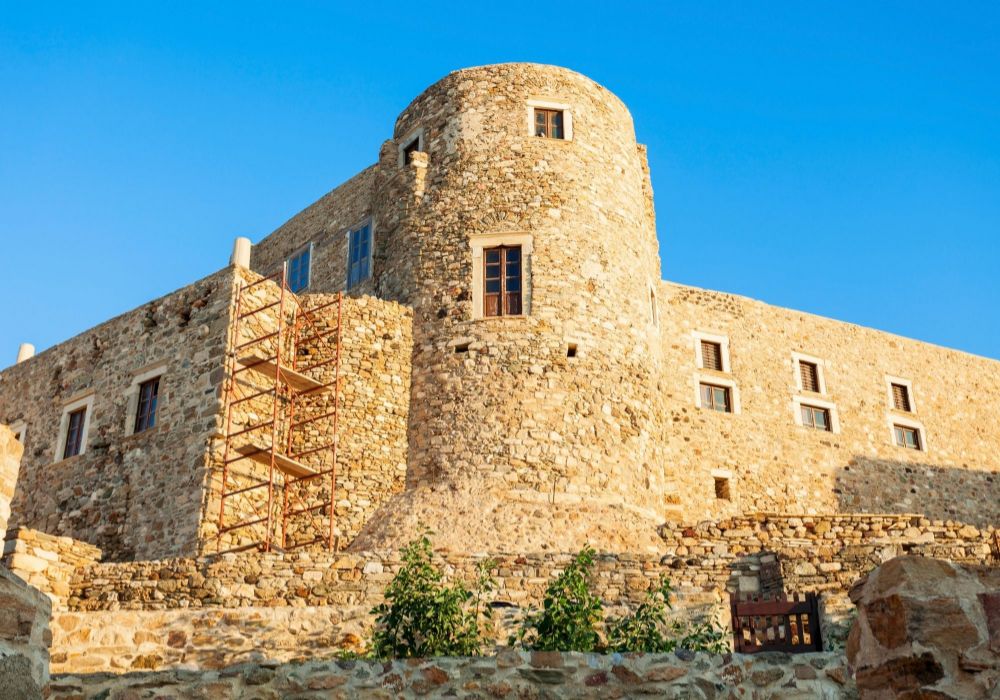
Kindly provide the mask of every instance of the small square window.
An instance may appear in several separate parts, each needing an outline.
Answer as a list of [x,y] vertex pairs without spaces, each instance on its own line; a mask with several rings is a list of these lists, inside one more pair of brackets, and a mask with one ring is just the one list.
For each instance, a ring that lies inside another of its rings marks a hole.
[[899,411],[906,412],[912,412],[912,405],[910,400],[909,387],[904,384],[896,383],[891,383],[891,389],[894,408]]
[[370,222],[348,233],[349,245],[348,257],[349,257],[347,286],[348,291],[371,277],[372,238]]
[[414,138],[411,142],[404,146],[402,150],[404,164],[410,164],[413,158],[413,154],[420,151],[420,142],[419,138]]
[[135,434],[156,426],[156,416],[158,405],[160,379],[157,377],[140,384],[134,429]]
[[722,348],[721,344],[717,342],[706,340],[700,340],[701,346],[702,367],[709,370],[724,371]]
[[819,370],[817,364],[809,361],[799,360],[799,366],[802,388],[803,391],[815,393],[821,393],[821,389],[819,379]]
[[539,137],[557,139],[564,139],[565,135],[563,123],[564,119],[563,110],[534,108],[534,118],[535,136]]
[[919,429],[910,426],[894,425],[894,430],[896,445],[909,449],[922,450],[922,445],[921,438]]
[[310,282],[311,254],[312,245],[310,243],[301,251],[288,259],[287,264],[287,285],[289,290],[295,293],[307,288]]
[[728,413],[732,413],[731,394],[729,388],[705,383],[700,383],[701,401],[701,406],[705,408]]
[[832,426],[830,418],[830,411],[824,408],[806,405],[801,405],[802,424],[807,427],[828,432],[832,431]]
[[717,500],[731,500],[730,484],[728,478],[720,477],[714,477],[714,481],[715,495]]
[[68,424],[66,436],[63,452],[63,459],[75,456],[81,453],[82,448],[86,415],[86,407],[72,411],[68,415]]

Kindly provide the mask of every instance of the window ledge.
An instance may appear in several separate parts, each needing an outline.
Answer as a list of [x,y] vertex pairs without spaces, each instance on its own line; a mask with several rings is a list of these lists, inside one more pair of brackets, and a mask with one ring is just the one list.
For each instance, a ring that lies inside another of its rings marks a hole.
[[123,436],[123,440],[127,442],[132,441],[134,438],[147,437],[153,436],[166,429],[166,426],[158,424],[153,427],[139,432],[133,432],[127,435]]
[[87,454],[86,452],[69,457],[63,458],[52,463],[48,466],[61,467],[73,463],[74,461],[78,461]]
[[531,316],[526,314],[519,314],[521,315],[486,316],[468,319],[468,322],[474,323],[493,322],[508,322],[525,321],[531,318]]

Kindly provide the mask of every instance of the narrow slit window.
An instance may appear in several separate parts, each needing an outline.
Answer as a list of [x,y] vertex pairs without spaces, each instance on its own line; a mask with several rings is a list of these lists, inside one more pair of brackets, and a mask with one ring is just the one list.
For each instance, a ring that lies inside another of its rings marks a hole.
[[567,347],[567,358],[575,358],[577,355],[577,344],[573,343],[569,343]]
[[522,255],[521,246],[501,246],[484,250],[484,316],[489,317],[521,315],[522,311]]
[[470,343],[461,343],[456,345],[454,351],[457,354],[468,353],[470,347]]
[[371,225],[368,223],[358,228],[349,232],[349,259],[347,289],[352,289],[371,276],[371,256],[372,246]]
[[135,423],[133,432],[138,433],[146,430],[155,427],[157,414],[159,391],[159,377],[140,383]]
[[894,408],[899,411],[906,412],[912,412],[912,407],[909,393],[909,389],[905,384],[893,383],[891,385],[893,402]]
[[557,139],[564,139],[564,118],[563,111],[559,110],[535,108],[534,112],[535,120],[535,135],[539,137]]
[[310,282],[311,262],[311,245],[307,245],[303,250],[288,259],[287,264],[287,285],[289,290],[296,293],[307,288]]
[[802,388],[803,391],[816,393],[820,393],[819,371],[816,363],[800,360],[799,366]]
[[814,406],[802,405],[801,410],[802,424],[807,427],[819,430],[830,432],[832,428],[829,409]]
[[732,413],[731,393],[729,388],[705,383],[701,383],[700,387],[702,407],[722,412]]
[[894,428],[895,439],[898,446],[909,449],[922,450],[922,445],[921,438],[919,429],[907,426],[895,425]]
[[63,453],[63,459],[75,456],[81,453],[86,415],[86,407],[70,412],[68,418],[67,430]]
[[702,366],[705,369],[719,371],[723,371],[722,347],[720,343],[706,340],[701,340]]

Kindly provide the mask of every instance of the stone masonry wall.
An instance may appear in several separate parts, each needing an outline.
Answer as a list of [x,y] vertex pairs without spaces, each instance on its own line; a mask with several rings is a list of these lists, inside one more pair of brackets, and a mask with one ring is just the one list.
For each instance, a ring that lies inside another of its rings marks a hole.
[[608,655],[544,652],[529,653],[506,650],[493,657],[382,661],[315,661],[286,665],[252,664],[215,671],[177,671],[116,675],[62,675],[54,678],[50,688],[52,700],[88,697],[124,697],[152,693],[158,698],[193,698],[292,697],[304,699],[374,697],[473,697],[510,698],[563,697],[567,698],[676,697],[699,699],[726,697],[820,698],[829,699],[857,697],[840,654],[821,653],[796,656],[767,654],[754,656],[677,653],[657,655]]
[[65,607],[70,591],[70,584],[77,570],[100,560],[103,554],[100,549],[85,542],[67,537],[57,537],[29,528],[15,528],[9,532],[3,548],[3,557],[0,563],[33,587],[49,596],[56,608]]
[[[723,293],[664,283],[659,287],[664,365],[662,392],[666,400],[665,463],[671,474],[673,517],[691,521],[759,510],[816,514],[843,512],[914,512],[931,519],[956,520],[983,526],[1000,524],[1000,424],[996,419],[996,401],[1000,393],[1000,362]],[[697,376],[735,381],[742,405],[737,415],[696,408]],[[694,330],[728,337],[732,372],[720,373],[696,368]],[[826,432],[796,425],[793,397],[834,403],[840,432]],[[819,358],[825,381],[825,394],[798,391],[793,351]],[[923,424],[924,451],[896,447],[892,439],[891,420],[914,419]],[[912,381],[913,413],[895,412],[889,402],[887,375]],[[727,498],[717,498],[714,481],[720,470],[731,474]]]
[[41,690],[49,676],[49,647],[52,639],[49,624],[51,604],[43,594],[33,589],[17,576],[0,566],[0,698],[27,698],[42,697]]
[[[24,421],[27,425],[21,475],[14,497],[11,526],[33,528],[51,534],[83,540],[100,547],[110,559],[151,558],[195,554],[207,465],[207,446],[219,429],[219,396],[233,282],[229,268],[91,329],[32,358],[0,372],[0,422]],[[133,418],[126,395],[137,373],[162,368],[156,428],[132,435]],[[62,445],[57,445],[60,421],[65,404],[90,394],[94,396],[84,454],[61,460]]]
[[11,512],[10,503],[14,496],[15,488],[18,476],[23,447],[14,434],[7,426],[0,424],[0,536],[6,531]]

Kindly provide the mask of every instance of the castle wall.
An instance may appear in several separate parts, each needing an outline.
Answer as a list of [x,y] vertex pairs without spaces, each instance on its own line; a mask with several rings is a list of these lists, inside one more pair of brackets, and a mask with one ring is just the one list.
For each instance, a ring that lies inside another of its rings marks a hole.
[[6,426],[0,424],[0,535],[6,531],[11,512],[10,504],[14,495],[23,448],[13,432]]
[[[277,272],[286,259],[312,242],[312,260],[310,286],[304,291],[323,293],[345,290],[348,251],[347,232],[371,216],[376,166],[371,166],[348,180],[296,215],[253,247],[251,262],[252,269],[266,276]],[[371,294],[371,282],[361,285],[351,293]],[[376,257],[380,256],[380,237],[377,230],[374,235]]]
[[[13,500],[11,527],[31,527],[53,535],[69,536],[99,546],[110,559],[153,558],[195,553],[207,465],[205,448],[219,429],[219,396],[233,282],[232,271],[227,269],[111,320],[0,373],[0,421],[26,423],[25,448],[20,477]],[[134,409],[127,396],[137,374],[150,369],[163,369],[156,427],[133,435]],[[65,404],[92,393],[85,453],[60,460],[59,428]]]
[[[660,286],[666,450],[664,457],[672,484],[667,506],[678,506],[679,516],[689,520],[752,512],[836,513],[841,512],[917,512],[932,518],[962,521],[982,526],[1000,523],[1000,429],[995,402],[1000,394],[1000,362],[724,293],[665,283]],[[729,337],[731,373],[700,372],[708,381],[720,377],[735,380],[740,396],[740,414],[728,414],[696,407],[696,360],[693,330]],[[840,432],[832,433],[795,425],[793,396],[834,403]],[[826,386],[823,396],[797,390],[793,351],[819,358]],[[923,425],[924,451],[896,447],[892,439],[890,419],[915,419]],[[887,375],[912,381],[913,414],[890,410]],[[716,498],[713,472],[731,472],[730,500]]]

